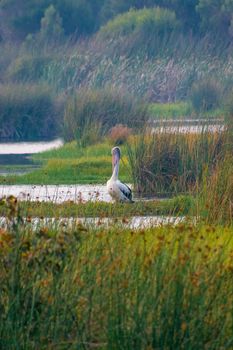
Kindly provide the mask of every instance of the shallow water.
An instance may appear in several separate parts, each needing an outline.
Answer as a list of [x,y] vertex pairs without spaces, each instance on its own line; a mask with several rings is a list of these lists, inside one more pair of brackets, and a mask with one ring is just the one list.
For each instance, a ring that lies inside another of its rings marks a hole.
[[52,141],[34,142],[27,142],[5,143],[0,143],[0,175],[4,176],[11,175],[19,175],[23,174],[28,173],[40,167],[40,163],[35,163],[30,157],[30,155],[41,152],[58,148],[63,145],[63,141],[61,139],[57,139]]
[[[16,197],[21,201],[32,201],[47,202],[60,203],[70,201],[77,203],[84,203],[88,201],[96,202],[97,201],[112,202],[112,199],[108,193],[107,189],[105,184],[100,184],[90,185],[86,184],[84,185],[0,185],[0,197],[6,197],[12,195]],[[142,197],[134,193],[134,200],[149,201],[158,199],[158,197]],[[128,184],[131,188],[132,188],[132,185]]]
[[0,155],[19,154],[33,154],[46,151],[49,150],[58,148],[62,146],[63,144],[63,140],[61,139],[57,139],[52,141],[30,142],[22,142],[4,143],[0,143]]
[[[44,219],[36,218],[32,218],[30,223],[26,223],[26,225],[30,226],[34,229],[46,226],[53,227],[57,228],[61,226],[63,227],[65,226],[71,228],[81,224],[86,227],[94,228],[109,227],[114,226],[123,227],[133,229],[141,229],[166,225],[177,225],[185,221],[186,219],[185,217],[165,216],[134,216],[127,219],[105,218],[62,218],[58,219],[52,218],[42,218]],[[0,217],[0,228],[8,227],[9,223],[5,217]]]
[[214,133],[218,132],[219,133],[224,131],[224,125],[220,124],[215,124],[211,125],[175,125],[177,126],[169,125],[164,125],[156,127],[152,127],[152,132],[155,133],[169,133],[178,134],[176,133],[185,134],[190,133],[199,134],[206,133],[206,132],[210,133]]
[[0,185],[0,197],[12,195],[16,197],[20,200],[60,203],[67,201],[79,202],[94,201],[100,201],[111,202],[111,198],[107,192],[106,185]]

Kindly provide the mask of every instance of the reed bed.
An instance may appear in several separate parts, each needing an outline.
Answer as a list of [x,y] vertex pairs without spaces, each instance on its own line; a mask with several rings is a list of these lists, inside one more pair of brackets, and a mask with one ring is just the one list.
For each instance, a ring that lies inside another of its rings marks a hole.
[[232,332],[233,320],[232,252],[233,254],[232,228],[182,224],[175,227],[170,226],[134,231],[114,226],[107,229],[95,227],[88,229],[80,224],[70,228],[64,225],[57,227],[39,226],[33,229],[30,222],[23,223],[18,213],[13,199],[9,219],[9,227],[0,230],[1,260],[0,285],[0,347],[6,349],[29,349],[33,348],[48,349],[169,349],[231,349],[233,342]]
[[210,170],[214,167],[217,161],[222,157],[224,137],[223,133],[209,133],[204,130],[200,134],[187,132],[182,134],[178,132],[163,131],[162,123],[160,132],[148,132],[147,130],[141,135],[128,144],[128,156],[135,188],[140,192],[149,193],[158,193],[162,194],[167,193],[186,193],[197,188],[202,178],[203,172],[206,167]]

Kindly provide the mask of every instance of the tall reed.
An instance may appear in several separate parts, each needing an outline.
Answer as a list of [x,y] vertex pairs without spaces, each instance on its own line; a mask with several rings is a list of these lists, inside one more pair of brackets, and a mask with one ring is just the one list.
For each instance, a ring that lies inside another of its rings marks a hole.
[[1,264],[0,279],[0,347],[4,349],[16,349],[47,348],[66,349],[74,348],[87,349],[95,347],[101,349],[163,349],[167,348],[188,349],[217,349],[231,347],[233,342],[232,333],[233,318],[232,299],[233,294],[232,283],[232,233],[229,229],[186,225],[162,227],[149,230],[134,231],[114,226],[107,229],[87,228],[80,224],[70,227],[63,225],[43,226],[33,227],[30,221],[23,223],[18,216],[18,221],[0,230],[0,260]]
[[156,195],[185,192],[191,191],[195,190],[202,177],[203,171],[207,165],[211,164],[210,169],[216,162],[221,155],[221,146],[223,142],[223,135],[218,133],[212,134],[204,131],[198,134],[188,132],[183,134],[178,131],[174,131],[164,130],[162,126],[158,132],[150,132],[146,131],[138,137],[134,138],[131,144],[128,144],[128,157],[135,189],[140,192]]

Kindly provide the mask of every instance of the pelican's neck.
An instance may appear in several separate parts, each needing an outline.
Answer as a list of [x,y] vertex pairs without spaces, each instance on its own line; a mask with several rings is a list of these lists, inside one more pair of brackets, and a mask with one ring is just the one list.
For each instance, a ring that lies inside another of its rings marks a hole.
[[112,177],[113,180],[117,180],[118,179],[119,167],[119,160],[118,160],[113,168]]

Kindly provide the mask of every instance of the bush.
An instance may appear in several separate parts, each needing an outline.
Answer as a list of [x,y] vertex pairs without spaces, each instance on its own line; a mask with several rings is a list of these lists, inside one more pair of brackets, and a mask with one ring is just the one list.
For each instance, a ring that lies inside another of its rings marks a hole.
[[171,35],[178,30],[179,26],[175,13],[167,9],[157,7],[155,8],[145,8],[141,10],[130,10],[129,12],[119,15],[100,29],[99,34],[100,38],[108,38],[128,37],[124,44],[123,40],[121,44],[128,52],[130,47],[132,50],[146,50],[149,55],[153,55],[160,50],[161,52],[161,46],[165,46]]
[[75,139],[79,142],[84,140],[86,131],[91,129],[95,130],[92,124],[99,125],[98,129],[100,133],[99,137],[107,134],[111,128],[117,124],[123,124],[129,127],[136,128],[143,127],[147,118],[147,110],[144,104],[137,102],[130,96],[124,94],[118,91],[110,90],[86,90],[80,90],[68,99],[65,109],[64,122],[64,138],[69,141]]
[[206,80],[202,80],[195,83],[193,85],[191,89],[190,95],[190,99],[195,112],[199,113],[202,112],[206,112],[211,111],[219,107],[221,103],[222,91],[221,86],[214,80],[208,79]]
[[111,20],[104,26],[100,30],[100,34],[104,37],[117,37],[120,35],[129,35],[136,32],[147,32],[147,28],[148,29],[152,30],[152,35],[160,35],[166,32],[170,32],[177,28],[178,23],[176,19],[175,13],[167,9],[157,8],[145,8],[141,10],[131,10],[123,14],[119,15],[112,20]]
[[51,91],[47,86],[41,85],[20,85],[0,85],[0,137],[9,139],[20,140],[30,140],[53,137],[56,135],[58,129],[60,112],[58,106],[57,101],[55,100]]

